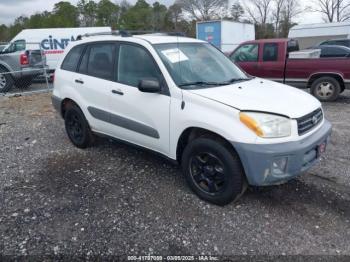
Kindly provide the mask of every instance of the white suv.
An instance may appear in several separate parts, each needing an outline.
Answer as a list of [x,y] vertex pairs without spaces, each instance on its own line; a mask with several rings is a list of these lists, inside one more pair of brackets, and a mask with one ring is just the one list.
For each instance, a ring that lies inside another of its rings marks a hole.
[[293,178],[313,165],[324,151],[331,132],[331,125],[324,117],[320,102],[305,92],[291,87],[270,81],[248,76],[236,66],[218,50],[206,42],[184,37],[149,35],[123,37],[119,36],[102,36],[88,37],[70,44],[56,70],[52,100],[55,107],[64,118],[67,134],[74,145],[80,148],[85,148],[92,144],[95,135],[106,135],[159,153],[181,164],[190,188],[203,199],[219,205],[224,205],[238,198],[244,191],[246,185],[263,186],[283,183]]

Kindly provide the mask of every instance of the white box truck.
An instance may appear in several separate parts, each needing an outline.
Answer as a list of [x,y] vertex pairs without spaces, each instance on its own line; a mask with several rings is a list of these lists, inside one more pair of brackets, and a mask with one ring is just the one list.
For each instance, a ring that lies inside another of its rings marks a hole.
[[70,41],[76,41],[77,36],[90,33],[107,32],[111,31],[111,27],[83,27],[79,28],[58,28],[36,29],[27,29],[23,30],[17,35],[13,38],[8,46],[10,46],[16,43],[22,43],[15,46],[19,46],[24,50],[19,50],[17,51],[32,50],[36,50],[41,49],[45,53],[46,57],[47,64],[50,71],[54,71],[59,60],[65,49]]
[[239,44],[246,41],[255,40],[255,26],[252,24],[243,23],[224,20],[215,20],[212,21],[197,22],[196,29],[197,35],[197,39],[203,40],[208,42],[212,44],[218,48],[225,53],[229,53],[233,51]]

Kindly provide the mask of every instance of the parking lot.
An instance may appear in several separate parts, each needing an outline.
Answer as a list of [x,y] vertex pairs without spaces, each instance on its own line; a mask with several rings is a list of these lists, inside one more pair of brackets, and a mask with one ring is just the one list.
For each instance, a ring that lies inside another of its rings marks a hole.
[[0,209],[0,248],[3,255],[93,255],[201,254],[210,255],[350,255],[350,122],[350,92],[346,91],[337,102],[324,104],[326,116],[333,124],[333,135],[326,154],[318,165],[295,180],[283,185],[264,188],[250,188],[238,202],[222,207],[209,204],[198,199],[188,188],[179,168],[163,159],[148,152],[101,138],[92,149],[80,150],[73,147],[66,136],[63,121],[52,107],[49,93],[18,97],[0,97]]

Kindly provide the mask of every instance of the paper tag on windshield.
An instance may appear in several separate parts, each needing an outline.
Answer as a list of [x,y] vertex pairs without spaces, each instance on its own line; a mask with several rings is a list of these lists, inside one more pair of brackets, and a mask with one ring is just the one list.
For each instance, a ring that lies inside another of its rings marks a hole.
[[162,51],[163,55],[172,63],[176,63],[188,60],[189,59],[180,49],[176,48],[172,49],[170,49]]

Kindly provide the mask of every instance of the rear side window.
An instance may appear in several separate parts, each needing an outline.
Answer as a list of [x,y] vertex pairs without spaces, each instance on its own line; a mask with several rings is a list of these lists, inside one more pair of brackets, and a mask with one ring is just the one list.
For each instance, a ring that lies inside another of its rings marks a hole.
[[73,72],[75,72],[77,69],[78,64],[81,56],[83,52],[85,46],[84,45],[80,45],[75,47],[67,54],[62,64],[61,69]]
[[300,51],[298,42],[299,41],[295,40],[292,39],[288,41],[287,46],[287,51],[288,53],[291,52],[299,51],[299,49]]
[[[108,80],[113,80],[114,52],[116,46],[112,43],[97,43],[99,44],[94,44],[90,46],[90,50],[89,55],[87,73],[88,75]],[[84,64],[84,58],[82,62]]]
[[329,41],[326,41],[320,44],[323,45],[336,45],[350,47],[350,41],[348,40],[333,40]]
[[268,61],[277,61],[278,59],[278,44],[274,43],[266,43],[265,45],[264,43],[263,56],[263,61],[267,62]]
[[349,51],[342,48],[340,48],[336,46],[330,46],[326,47],[323,47],[321,51],[321,57],[345,57],[349,56]]
[[141,79],[156,79],[161,81],[161,74],[158,68],[150,54],[146,50],[141,47],[135,46],[133,45],[121,44],[119,49],[118,72],[118,82],[131,86],[137,87]]
[[336,41],[337,45],[339,45],[349,47],[350,47],[350,42],[347,40],[338,40]]

